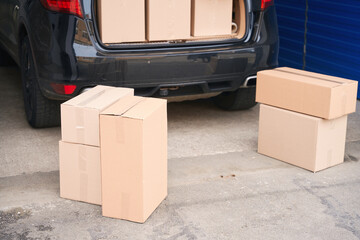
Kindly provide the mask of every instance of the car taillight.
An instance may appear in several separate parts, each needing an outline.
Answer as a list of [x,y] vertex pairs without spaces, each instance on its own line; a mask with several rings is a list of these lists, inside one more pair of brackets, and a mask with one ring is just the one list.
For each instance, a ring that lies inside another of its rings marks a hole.
[[274,4],[274,0],[261,0],[261,9],[264,10],[273,5]]
[[43,6],[48,10],[62,13],[66,13],[75,15],[81,18],[83,18],[83,14],[82,14],[80,5],[79,0],[40,0]]
[[61,94],[69,95],[73,94],[76,89],[76,85],[68,85],[53,83],[50,84],[56,93]]

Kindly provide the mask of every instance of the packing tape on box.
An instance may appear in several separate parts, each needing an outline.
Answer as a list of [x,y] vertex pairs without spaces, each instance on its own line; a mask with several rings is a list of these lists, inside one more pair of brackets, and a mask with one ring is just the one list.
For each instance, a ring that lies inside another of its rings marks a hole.
[[91,96],[78,104],[78,106],[84,106],[93,101],[105,93],[106,90],[104,90],[100,91],[100,92],[96,94]]
[[337,125],[335,121],[331,120],[330,119],[329,126],[330,124],[329,129],[334,130]]
[[328,166],[326,167],[332,166],[333,158],[333,150],[331,149],[329,149],[327,153],[327,162]]
[[80,186],[79,184],[80,188],[80,199],[85,200],[89,199],[88,198],[88,174],[86,173],[80,173]]
[[86,171],[87,171],[86,146],[82,146],[81,144],[78,149],[78,154],[79,158],[78,164],[78,168],[80,172],[80,181],[79,179],[80,185],[79,183],[80,190],[79,188],[80,198],[82,200],[87,200],[88,194],[88,175]]
[[121,215],[125,218],[127,218],[131,217],[129,215],[129,211],[131,203],[130,198],[130,194],[125,192],[122,192],[121,195]]
[[81,171],[86,171],[87,169],[86,148],[85,146],[80,146],[78,150],[79,158],[78,164],[78,169]]
[[84,119],[84,110],[80,108],[76,110],[76,134],[78,142],[83,142],[85,138],[85,134]]
[[117,117],[115,122],[116,130],[116,141],[121,144],[124,144],[125,142],[125,138],[124,121],[123,123],[124,119],[121,117]]
[[328,79],[319,77],[312,76],[300,73],[288,71],[281,69],[273,69],[276,71],[287,73],[295,75],[299,75],[304,77],[308,77],[318,79],[324,81],[336,83],[341,84],[346,84],[346,82],[344,82],[333,80]]

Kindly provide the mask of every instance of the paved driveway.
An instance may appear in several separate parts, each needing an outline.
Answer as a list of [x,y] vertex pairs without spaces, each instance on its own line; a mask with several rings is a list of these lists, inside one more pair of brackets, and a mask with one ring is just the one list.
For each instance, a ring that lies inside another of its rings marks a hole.
[[145,224],[140,224],[101,217],[101,207],[59,198],[58,159],[58,142],[61,137],[59,128],[33,130],[25,122],[18,68],[14,67],[0,67],[0,172],[0,239],[360,239],[360,152],[360,111],[349,116],[345,163],[315,174],[264,156],[257,154],[258,106],[248,111],[234,112],[225,112],[218,109],[209,101],[204,100],[179,103],[168,104],[169,132],[169,196],[151,216]]

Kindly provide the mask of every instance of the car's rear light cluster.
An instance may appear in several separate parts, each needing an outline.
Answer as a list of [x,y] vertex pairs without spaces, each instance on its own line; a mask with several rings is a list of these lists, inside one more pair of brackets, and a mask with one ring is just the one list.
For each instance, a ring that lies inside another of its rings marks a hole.
[[274,0],[261,0],[261,10],[265,10],[266,9],[274,4]]
[[75,15],[81,18],[83,18],[83,16],[80,5],[79,0],[40,0],[43,6],[48,10],[62,13],[66,13]]
[[73,94],[76,89],[77,86],[75,85],[67,85],[63,84],[51,83],[52,88],[53,88],[56,93],[61,94],[69,95]]

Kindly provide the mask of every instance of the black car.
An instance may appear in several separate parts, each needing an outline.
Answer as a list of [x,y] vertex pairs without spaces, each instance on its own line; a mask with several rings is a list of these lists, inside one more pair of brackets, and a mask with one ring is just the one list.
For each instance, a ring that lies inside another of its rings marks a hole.
[[9,56],[20,66],[23,85],[23,92],[27,119],[32,127],[43,127],[59,125],[59,103],[76,95],[89,88],[99,84],[135,88],[135,95],[146,96],[165,97],[211,93],[222,93],[213,98],[215,102],[220,108],[231,110],[246,109],[255,105],[255,95],[256,73],[260,70],[277,67],[278,61],[278,32],[275,8],[272,0],[233,0],[243,1],[245,22],[243,36],[239,38],[225,38],[190,41],[172,41],[132,44],[103,44],[100,38],[96,14],[96,0],[0,0],[0,64],[7,64]]

